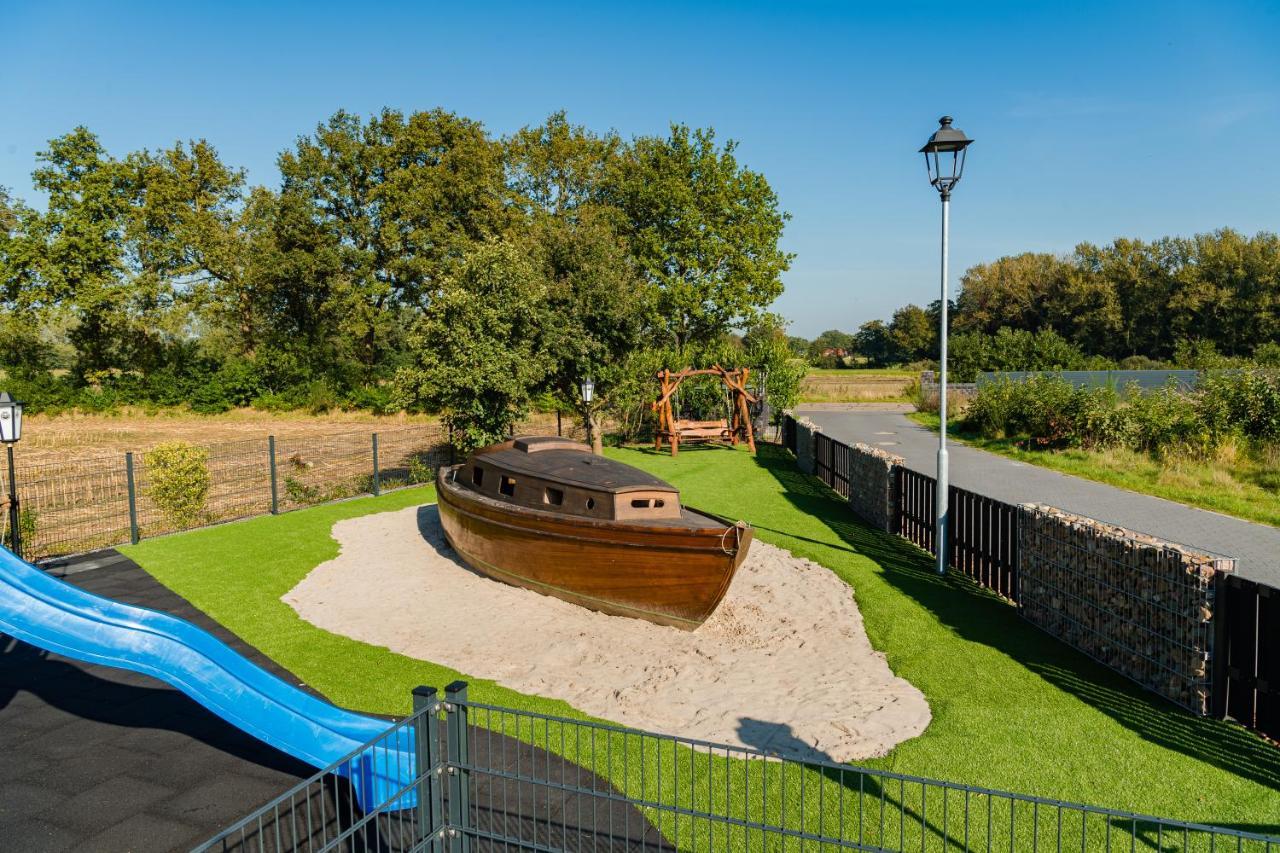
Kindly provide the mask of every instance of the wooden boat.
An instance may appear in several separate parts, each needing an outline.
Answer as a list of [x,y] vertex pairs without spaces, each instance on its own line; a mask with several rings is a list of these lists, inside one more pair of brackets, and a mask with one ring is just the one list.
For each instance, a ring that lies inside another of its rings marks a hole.
[[592,455],[587,445],[553,437],[524,437],[483,448],[462,464],[441,468],[437,476],[438,506],[443,529],[451,545],[468,565],[483,575],[605,613],[633,617],[688,630],[698,627],[720,603],[751,542],[751,527],[681,506],[678,490],[658,478],[614,460]]

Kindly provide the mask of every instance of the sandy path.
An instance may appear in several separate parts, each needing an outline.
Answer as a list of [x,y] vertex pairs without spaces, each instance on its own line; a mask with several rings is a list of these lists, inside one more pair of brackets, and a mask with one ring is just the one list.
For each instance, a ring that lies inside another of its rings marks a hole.
[[323,629],[503,684],[517,691],[565,700],[585,713],[636,728],[774,751],[789,756],[847,761],[885,754],[894,744],[922,733],[931,716],[921,691],[892,673],[882,655],[871,648],[850,588],[829,570],[757,540],[716,613],[694,633],[600,614],[540,594],[488,580],[462,567],[444,540],[434,505],[340,521],[332,529],[342,553],[314,570],[283,598],[306,620]]

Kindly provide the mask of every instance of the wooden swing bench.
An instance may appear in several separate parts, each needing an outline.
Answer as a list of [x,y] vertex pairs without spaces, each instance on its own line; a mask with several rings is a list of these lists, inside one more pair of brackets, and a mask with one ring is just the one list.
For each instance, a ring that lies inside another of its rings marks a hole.
[[[686,369],[676,372],[664,370],[656,374],[662,386],[661,396],[650,407],[657,413],[658,423],[655,433],[655,448],[661,451],[664,439],[669,443],[672,456],[677,455],[680,443],[719,442],[736,445],[741,441],[747,442],[753,454],[755,450],[754,437],[747,402],[755,402],[755,397],[744,388],[749,374],[747,367],[729,370],[717,365],[708,369]],[[685,379],[701,375],[717,375],[732,395],[732,419],[708,420],[679,419],[675,417],[671,401],[676,390]]]

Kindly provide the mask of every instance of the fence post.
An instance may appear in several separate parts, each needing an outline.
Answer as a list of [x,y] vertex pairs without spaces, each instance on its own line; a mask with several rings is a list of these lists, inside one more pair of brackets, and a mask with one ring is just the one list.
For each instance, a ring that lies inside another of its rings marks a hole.
[[136,493],[133,452],[128,450],[125,455],[130,527],[130,543],[137,545],[140,539],[137,516]]
[[270,480],[271,500],[271,514],[278,514],[279,509],[278,504],[278,491],[276,461],[276,444],[274,435],[268,435],[268,442]]
[[1228,623],[1230,616],[1229,594],[1228,590],[1229,576],[1225,573],[1220,571],[1215,573],[1213,584],[1214,602],[1211,615],[1212,623],[1212,645],[1210,662],[1211,694],[1210,716],[1222,719],[1228,718],[1228,689],[1230,650],[1230,636],[1228,632]]
[[375,431],[372,435],[372,469],[373,473],[372,486],[372,494],[376,496],[380,495],[379,455],[378,450],[378,435]]
[[470,828],[469,790],[470,786],[469,771],[464,768],[469,762],[467,719],[467,682],[456,681],[445,687],[447,722],[447,750],[449,781],[448,823],[452,840],[450,847],[452,853],[469,853],[471,847],[468,832]]
[[426,842],[426,850],[432,853],[440,853],[442,846],[443,817],[441,813],[437,772],[439,761],[438,704],[436,687],[420,686],[413,689],[413,710],[415,717],[414,731],[416,750],[416,781],[418,802],[417,807],[419,834],[414,840],[419,843]]

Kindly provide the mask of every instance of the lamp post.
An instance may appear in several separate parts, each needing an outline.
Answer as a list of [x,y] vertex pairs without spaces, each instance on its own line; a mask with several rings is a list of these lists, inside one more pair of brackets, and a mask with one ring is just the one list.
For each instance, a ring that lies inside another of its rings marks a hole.
[[584,420],[587,436],[587,442],[591,445],[594,453],[593,428],[593,421],[590,409],[594,393],[594,384],[591,378],[587,377],[581,383],[580,387],[581,399],[583,406]]
[[949,208],[951,191],[960,180],[963,170],[967,147],[973,142],[961,130],[952,127],[952,117],[944,116],[939,120],[940,126],[919,151],[924,154],[930,182],[940,194],[942,213],[940,301],[939,398],[940,431],[937,457],[936,496],[936,570],[939,575],[945,574],[948,562],[949,492],[949,463],[946,443],[947,431],[947,371]]
[[15,400],[6,392],[0,392],[0,441],[6,443],[9,480],[9,509],[12,551],[21,558],[21,542],[20,515],[16,481],[14,454],[14,445],[21,437],[23,404]]

